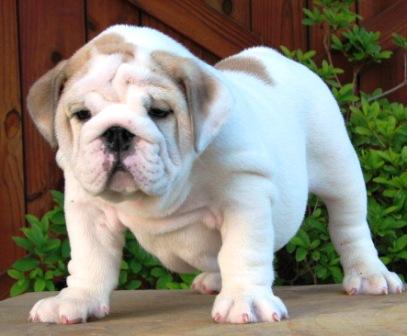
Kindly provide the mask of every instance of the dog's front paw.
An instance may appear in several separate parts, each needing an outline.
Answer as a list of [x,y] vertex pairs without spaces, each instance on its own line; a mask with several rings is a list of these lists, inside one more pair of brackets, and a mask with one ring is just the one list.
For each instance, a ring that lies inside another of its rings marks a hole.
[[203,294],[214,294],[219,292],[221,288],[221,278],[220,273],[206,272],[204,272],[196,276],[192,283],[191,287],[193,290]]
[[376,295],[392,293],[400,293],[403,291],[404,287],[403,283],[396,273],[388,271],[386,267],[383,265],[377,269],[368,269],[359,265],[345,272],[345,276],[343,282],[343,286],[345,290],[349,295],[364,294],[372,294]]
[[270,289],[263,289],[245,293],[227,293],[223,291],[217,296],[212,311],[212,317],[216,323],[243,323],[266,322],[275,322],[288,317],[287,310],[284,304],[279,297],[275,296]]
[[40,300],[34,305],[29,314],[29,320],[35,322],[41,322],[65,324],[72,324],[86,322],[89,317],[101,318],[107,315],[109,311],[108,303],[103,303],[85,290],[81,289],[65,288],[58,295]]

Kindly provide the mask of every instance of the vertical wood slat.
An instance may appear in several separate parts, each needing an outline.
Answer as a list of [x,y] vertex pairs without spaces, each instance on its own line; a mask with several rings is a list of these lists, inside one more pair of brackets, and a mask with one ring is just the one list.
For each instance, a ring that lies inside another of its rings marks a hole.
[[[395,49],[392,58],[379,64],[375,64],[366,69],[360,76],[360,89],[365,92],[371,92],[377,88],[381,88],[385,91],[394,87],[403,81],[404,77],[404,59],[406,52],[400,49]],[[376,1],[360,1],[359,6],[359,12],[365,21],[371,18],[378,17],[378,22],[380,22],[380,16],[383,11],[395,5],[400,4],[406,0],[391,0],[387,1],[381,0]],[[407,90],[405,87],[386,97],[392,100],[407,104]],[[401,17],[394,18],[397,24]],[[389,17],[386,17],[386,21],[390,19]],[[400,15],[402,13],[394,13]]]
[[[36,79],[57,64],[60,60],[68,57],[85,42],[84,1],[80,0],[73,1],[69,0],[24,0],[19,3],[21,53],[22,91],[24,101],[30,87]],[[25,107],[23,120],[24,124],[25,166],[26,178],[26,192],[27,212],[40,215],[51,208],[52,202],[48,190],[62,187],[62,174],[57,168],[55,162],[55,154],[35,128]]]
[[252,31],[259,34],[263,37],[263,42],[267,45],[274,48],[279,49],[280,45],[284,45],[290,49],[294,49],[298,48],[307,49],[307,31],[306,27],[302,25],[302,9],[306,4],[305,0],[294,1],[288,0],[255,0],[251,2],[252,24]]
[[261,43],[259,36],[242,27],[232,20],[228,20],[226,16],[219,13],[215,10],[199,0],[177,0],[167,1],[164,6],[160,0],[128,0],[145,12],[169,26],[173,29],[181,32],[187,37],[193,40],[203,47],[220,57],[226,57],[252,45]]
[[126,0],[86,0],[87,10],[87,38],[88,40],[94,37],[109,26],[116,24],[125,24],[140,25],[140,13],[137,8]]
[[16,258],[22,255],[23,251],[16,246],[10,237],[17,235],[25,220],[23,215],[25,210],[24,199],[23,149],[20,95],[17,29],[17,9],[15,0],[2,0],[0,4],[0,44],[2,48],[0,55],[0,165],[0,223],[1,227],[0,242],[1,255],[0,260],[0,299],[4,298],[8,293],[9,286],[11,282],[5,273],[8,268]]

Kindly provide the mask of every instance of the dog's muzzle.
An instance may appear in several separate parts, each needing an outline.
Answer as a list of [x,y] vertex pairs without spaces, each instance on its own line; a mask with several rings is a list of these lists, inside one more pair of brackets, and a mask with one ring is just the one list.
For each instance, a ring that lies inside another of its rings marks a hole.
[[105,131],[102,135],[107,148],[110,152],[115,153],[120,153],[128,150],[129,149],[134,137],[134,134],[130,132],[126,129],[118,126],[113,126]]

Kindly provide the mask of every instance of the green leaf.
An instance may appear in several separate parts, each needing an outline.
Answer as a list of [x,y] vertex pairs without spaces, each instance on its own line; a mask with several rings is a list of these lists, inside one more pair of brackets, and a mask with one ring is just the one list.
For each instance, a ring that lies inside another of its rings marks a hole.
[[49,252],[56,249],[60,247],[61,243],[62,242],[58,239],[49,239],[46,243],[44,249],[47,252]]
[[179,274],[181,279],[182,279],[182,281],[188,285],[190,285],[198,274],[196,273],[185,273],[183,274]]
[[49,291],[55,291],[56,289],[54,283],[50,280],[46,280],[45,283],[46,289]]
[[49,280],[53,279],[54,276],[53,271],[49,270],[45,272],[44,278],[45,280]]
[[330,266],[329,269],[333,278],[335,283],[341,283],[343,278],[343,275],[341,269],[337,266]]
[[12,266],[12,268],[23,272],[32,270],[33,269],[39,264],[38,260],[29,257],[25,257],[16,261]]
[[120,271],[119,279],[119,283],[120,285],[124,285],[127,281],[128,275],[127,271],[123,270]]
[[24,273],[20,271],[13,269],[9,269],[7,272],[7,273],[11,278],[19,280],[19,279],[23,279],[24,277]]
[[28,215],[25,215],[25,218],[30,225],[32,226],[36,226],[41,227],[41,223],[39,219],[35,216],[30,214],[26,214]]
[[62,242],[61,249],[61,254],[64,259],[69,258],[70,254],[70,246],[69,241],[70,240],[66,239]]
[[46,283],[44,279],[40,278],[39,278],[35,280],[34,287],[34,291],[36,292],[40,292],[44,290],[46,285]]
[[135,260],[133,259],[132,258],[129,262],[129,266],[132,272],[132,273],[137,274],[141,271],[142,267],[142,265]]
[[134,290],[140,288],[140,287],[142,283],[140,280],[132,280],[126,285],[126,289],[130,290]]
[[171,282],[172,282],[173,279],[171,275],[169,274],[167,274],[159,278],[156,284],[156,288],[159,289],[168,289],[167,284]]
[[65,224],[65,219],[64,214],[62,210],[58,211],[56,211],[50,218],[53,223],[58,225],[62,225]]
[[398,238],[395,243],[395,251],[399,251],[404,250],[407,246],[407,234],[404,234],[404,235]]
[[11,287],[10,292],[10,296],[14,297],[15,296],[19,295],[27,291],[29,287],[29,280],[24,278],[19,280]]
[[305,258],[307,254],[307,251],[302,247],[298,247],[296,251],[296,253],[295,258],[297,262],[303,261]]
[[151,270],[150,274],[153,276],[158,278],[161,277],[168,275],[168,272],[164,269],[161,267],[155,267]]
[[43,270],[40,268],[38,267],[34,269],[29,273],[29,278],[32,279],[39,277],[41,277],[42,278],[44,274]]
[[55,202],[59,207],[63,208],[64,202],[64,194],[62,192],[55,190],[51,190],[50,192],[52,196],[52,197]]
[[128,270],[129,268],[128,263],[124,260],[122,260],[121,263],[120,269],[123,270]]
[[17,245],[21,247],[27,251],[30,252],[32,251],[33,246],[32,244],[28,239],[20,237],[12,237],[12,238],[16,244]]

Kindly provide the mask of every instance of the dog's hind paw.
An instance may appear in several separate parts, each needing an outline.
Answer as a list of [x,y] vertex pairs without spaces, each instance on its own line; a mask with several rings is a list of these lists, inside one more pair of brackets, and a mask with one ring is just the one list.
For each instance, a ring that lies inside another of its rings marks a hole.
[[404,289],[404,285],[403,283],[396,273],[388,271],[387,269],[377,272],[367,272],[354,268],[345,273],[343,284],[344,290],[350,295],[362,294],[385,295],[391,293],[401,293]]

